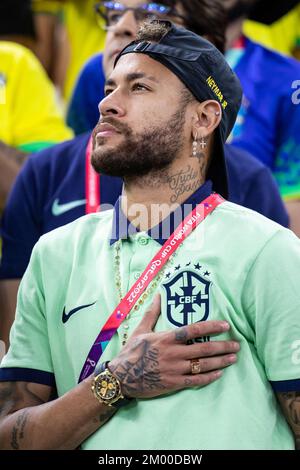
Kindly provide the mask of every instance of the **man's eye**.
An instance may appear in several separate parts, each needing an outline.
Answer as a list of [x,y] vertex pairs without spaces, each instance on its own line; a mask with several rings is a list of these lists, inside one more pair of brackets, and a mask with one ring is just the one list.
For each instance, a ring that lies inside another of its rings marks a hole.
[[104,94],[105,97],[112,93],[113,90],[111,89],[105,89]]
[[146,86],[140,83],[135,83],[134,85],[133,83],[132,90],[135,91],[140,91],[149,90]]
[[109,13],[107,16],[107,22],[109,26],[117,24],[120,20],[122,16],[122,13]]

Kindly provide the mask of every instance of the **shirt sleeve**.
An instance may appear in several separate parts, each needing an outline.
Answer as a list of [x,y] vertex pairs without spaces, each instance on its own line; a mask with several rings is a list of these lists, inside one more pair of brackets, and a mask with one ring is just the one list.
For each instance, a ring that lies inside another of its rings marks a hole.
[[45,305],[42,274],[38,243],[33,251],[29,266],[21,282],[17,302],[16,318],[11,331],[10,338],[10,347],[8,352],[4,357],[1,363],[0,374],[0,381],[18,381],[18,380],[35,382],[53,386],[55,383],[50,349],[47,332],[47,322],[44,314],[45,310]]
[[1,223],[2,251],[2,255],[0,265],[0,279],[18,279],[22,277],[29,262],[32,249],[38,240],[41,233],[39,216],[40,212],[38,190],[34,173],[31,161],[31,157],[28,158],[20,172],[16,180],[8,199],[3,215]]
[[248,274],[245,284],[243,295],[243,304],[254,320],[255,330],[255,346],[259,358],[265,369],[267,377],[276,391],[300,390],[300,301],[299,286],[300,264],[300,240],[289,230],[279,230],[265,245],[257,257]]
[[62,115],[57,103],[54,88],[40,63],[30,51],[25,50],[20,56],[18,64],[18,71],[15,70],[16,77],[11,78],[18,81],[14,85],[13,101],[11,107],[11,111],[13,115],[11,119],[12,127],[12,141],[7,143],[29,153],[36,151],[56,143],[72,138],[73,134],[71,130],[65,125]]

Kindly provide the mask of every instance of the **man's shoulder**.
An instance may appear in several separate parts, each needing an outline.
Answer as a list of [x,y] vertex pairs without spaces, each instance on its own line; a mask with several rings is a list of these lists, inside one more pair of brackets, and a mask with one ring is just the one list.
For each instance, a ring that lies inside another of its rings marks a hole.
[[38,170],[50,166],[54,168],[64,166],[75,161],[79,160],[81,161],[85,156],[86,149],[90,134],[91,133],[87,133],[74,138],[52,146],[40,151],[30,155],[29,159],[28,159],[30,166]]
[[215,210],[208,219],[208,229],[209,237],[205,238],[214,246],[218,249],[221,257],[232,262],[237,262],[239,266],[250,266],[259,257],[264,253],[263,259],[268,263],[272,262],[272,253],[285,251],[289,253],[295,250],[300,253],[300,240],[294,235],[292,231],[280,225],[257,212],[231,202],[226,201]]
[[32,62],[36,63],[38,61],[34,54],[27,48],[20,44],[10,41],[0,41],[0,48],[1,66],[15,66],[19,64],[23,63],[24,60],[31,63]]
[[233,238],[237,237],[242,240],[248,240],[254,243],[259,240],[263,242],[274,236],[279,231],[289,232],[289,230],[285,228],[259,213],[253,210],[237,204],[227,201],[219,206],[215,212],[214,222],[219,224],[220,230],[226,230],[226,233],[232,236]]
[[69,251],[80,247],[87,246],[96,239],[98,240],[99,244],[106,241],[109,241],[111,232],[113,213],[113,209],[85,215],[65,225],[59,227],[41,236],[38,244],[41,250],[60,251],[62,254],[66,248]]

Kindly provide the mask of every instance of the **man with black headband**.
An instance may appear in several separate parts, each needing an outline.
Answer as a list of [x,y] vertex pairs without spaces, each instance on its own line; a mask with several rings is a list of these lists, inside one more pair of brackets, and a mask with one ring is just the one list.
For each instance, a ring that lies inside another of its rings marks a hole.
[[[227,53],[227,59],[241,81],[244,93],[244,98],[239,117],[231,137],[231,142],[237,147],[247,151],[270,169],[276,179],[281,195],[284,199],[291,219],[291,228],[300,236],[300,152],[299,127],[300,115],[298,78],[300,74],[300,64],[294,60],[282,56],[242,36],[242,29],[244,21],[255,6],[255,0],[228,0],[224,1],[194,0],[173,1],[167,0],[164,4],[174,6],[184,15],[183,25],[192,31],[211,40],[210,31],[218,31],[219,37],[217,42],[214,34],[212,42],[225,52],[226,40],[220,41],[227,21],[222,12],[225,6],[228,12],[227,45],[230,49]],[[75,132],[87,129],[86,125],[95,125],[95,115],[97,119],[97,104],[101,91],[101,58],[93,58],[80,78],[69,112],[69,125],[74,126]],[[115,31],[109,27],[108,32],[109,39],[108,48],[111,54],[116,53],[121,40],[132,38],[132,29],[128,20],[126,29],[122,12],[112,11],[113,18],[119,18]],[[108,10],[124,8],[121,2],[99,2],[99,14],[105,15],[103,4],[109,5]],[[107,74],[110,56],[106,55],[103,61],[104,68]],[[286,2],[281,2],[281,8],[286,8]]]
[[[124,178],[124,193],[113,210],[86,216],[41,238],[36,246],[20,289],[17,315],[11,338],[11,347],[1,366],[1,392],[5,411],[0,427],[2,448],[75,448],[82,444],[83,449],[294,449],[300,429],[294,418],[299,414],[299,315],[298,277],[300,268],[300,242],[292,233],[254,212],[225,201],[213,189],[226,196],[227,186],[222,146],[233,125],[241,99],[241,89],[237,79],[218,50],[207,41],[188,31],[165,21],[155,21],[141,29],[137,40],[120,53],[105,88],[105,98],[100,104],[101,118],[93,133],[93,162],[95,170]],[[149,307],[157,290],[161,295],[161,314],[159,298]],[[240,344],[237,364],[224,370],[222,378],[219,369],[236,362]],[[48,402],[56,386],[59,399]],[[216,347],[224,358],[214,355],[207,357]],[[180,194],[176,192],[178,180],[182,181]],[[277,404],[273,390],[277,393],[282,409]],[[213,341],[215,332],[221,341]]]

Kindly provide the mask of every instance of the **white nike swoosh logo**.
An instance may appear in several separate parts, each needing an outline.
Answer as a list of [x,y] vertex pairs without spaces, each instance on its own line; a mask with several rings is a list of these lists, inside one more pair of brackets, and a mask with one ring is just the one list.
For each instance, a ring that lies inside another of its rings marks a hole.
[[75,200],[67,203],[61,204],[59,204],[59,199],[55,199],[52,206],[52,213],[54,216],[58,216],[65,213],[66,212],[82,205],[86,204],[86,199],[79,200]]

